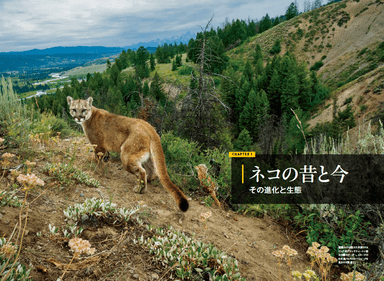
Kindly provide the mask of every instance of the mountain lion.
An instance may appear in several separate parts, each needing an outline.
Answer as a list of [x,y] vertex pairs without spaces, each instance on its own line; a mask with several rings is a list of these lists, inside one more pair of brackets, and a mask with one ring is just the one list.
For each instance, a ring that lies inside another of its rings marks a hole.
[[109,151],[117,152],[121,154],[121,159],[124,169],[130,173],[135,174],[140,184],[134,188],[134,192],[143,193],[147,191],[147,180],[150,181],[158,177],[161,183],[170,193],[173,196],[181,211],[185,212],[189,209],[189,204],[185,195],[176,185],[172,183],[167,172],[164,154],[159,136],[150,124],[143,120],[112,114],[105,110],[97,108],[91,105],[94,98],[90,97],[86,100],[79,99],[75,100],[68,95],[67,100],[71,115],[77,123],[82,126],[86,136],[91,144],[98,145],[95,149],[95,156],[101,151],[104,155]]

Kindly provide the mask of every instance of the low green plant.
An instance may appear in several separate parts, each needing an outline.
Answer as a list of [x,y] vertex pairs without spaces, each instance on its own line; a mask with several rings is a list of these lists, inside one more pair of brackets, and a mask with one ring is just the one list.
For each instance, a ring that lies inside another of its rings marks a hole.
[[365,105],[360,105],[360,111],[363,112],[367,110],[368,106],[369,105],[363,104]]
[[180,67],[177,72],[178,72],[179,75],[192,75],[190,74],[194,71],[193,67],[187,65],[183,65],[185,66]]
[[17,258],[17,245],[12,244],[4,238],[0,236],[0,276],[1,280],[31,280],[29,276],[32,269],[27,269],[27,267],[17,261],[13,264],[15,259]]
[[69,185],[75,181],[79,183],[83,183],[89,186],[94,187],[100,187],[100,182],[92,177],[88,174],[74,167],[67,164],[61,163],[60,164],[56,163],[52,164],[47,162],[42,171],[53,177],[60,182]]
[[[73,222],[69,224],[62,230],[64,237],[69,238],[79,235],[84,230],[79,225],[87,220],[92,221],[98,221],[99,219],[106,218],[114,224],[121,224],[133,219],[133,215],[136,214],[145,212],[146,206],[141,202],[135,207],[130,209],[126,208],[118,208],[116,204],[106,200],[100,199],[93,198],[89,199],[86,199],[84,203],[78,203],[68,207],[63,213],[67,222]],[[59,231],[59,228],[49,224],[49,230],[52,235],[58,235]],[[141,225],[143,224],[142,220],[138,217],[136,217],[136,221]]]
[[251,205],[242,205],[242,206],[239,210],[239,211],[243,212],[244,216],[246,214],[250,214],[257,217],[262,217],[266,215],[267,214],[273,218],[276,219],[284,219],[290,221],[291,221],[293,216],[297,213],[296,209],[292,206],[288,204],[253,204]]
[[155,236],[145,239],[141,236],[138,240],[134,239],[134,243],[138,244],[149,249],[150,253],[155,255],[155,259],[165,266],[170,267],[172,271],[175,275],[183,280],[190,280],[203,279],[209,275],[212,281],[225,280],[237,280],[241,281],[246,279],[241,278],[238,266],[238,261],[221,251],[211,244],[206,244],[196,239],[194,233],[190,236],[185,234],[170,227],[166,230],[159,228],[154,229],[150,226],[146,227],[153,232]]
[[147,207],[141,203],[135,208],[131,209],[123,208],[117,208],[116,204],[106,200],[100,199],[92,198],[90,199],[86,199],[84,203],[78,203],[73,206],[69,206],[66,210],[63,211],[64,215],[68,220],[79,221],[83,218],[84,215],[97,217],[103,215],[114,214],[122,220],[127,221],[137,212],[142,208]]
[[0,207],[5,206],[16,207],[20,207],[21,205],[20,199],[16,196],[17,191],[9,191],[3,190],[5,191],[0,191]]
[[351,245],[354,241],[359,243],[360,239],[368,237],[367,229],[370,224],[369,222],[364,222],[363,218],[360,214],[360,210],[354,213],[350,213],[349,211],[339,208],[331,207],[326,211],[320,208],[330,206],[323,204],[321,206],[313,205],[303,208],[303,210],[294,217],[295,225],[306,231],[307,235],[307,242],[311,244],[318,241],[330,248],[331,254],[336,255],[339,246]]
[[206,207],[211,207],[213,202],[214,202],[214,201],[211,196],[205,196],[203,200],[204,203]]

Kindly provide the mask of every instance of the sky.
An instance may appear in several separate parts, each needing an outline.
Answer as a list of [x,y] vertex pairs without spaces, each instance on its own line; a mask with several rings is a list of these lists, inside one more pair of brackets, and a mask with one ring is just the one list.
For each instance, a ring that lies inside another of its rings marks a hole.
[[[96,46],[119,47],[127,46],[141,42],[148,42],[152,40],[170,38],[181,35],[189,31],[198,32],[205,27],[212,17],[211,26],[215,29],[227,20],[238,19],[249,20],[247,19],[259,20],[268,13],[271,18],[285,14],[287,8],[293,0],[256,0],[252,1],[244,0],[240,1],[224,0],[191,0],[187,1],[163,0],[148,1],[136,0],[0,0],[0,52],[21,51],[62,46]],[[299,2],[299,10],[302,10]]]

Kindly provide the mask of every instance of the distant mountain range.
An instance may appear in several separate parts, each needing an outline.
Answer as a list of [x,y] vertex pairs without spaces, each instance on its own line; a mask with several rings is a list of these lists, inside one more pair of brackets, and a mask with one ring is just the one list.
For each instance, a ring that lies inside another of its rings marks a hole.
[[106,53],[115,54],[120,52],[125,48],[121,47],[114,47],[92,46],[86,46],[66,47],[59,46],[45,49],[34,49],[26,51],[18,52],[4,52],[0,53],[0,56],[13,55],[55,55],[76,54],[108,54]]
[[163,39],[159,39],[153,40],[149,42],[142,42],[132,45],[124,47],[125,49],[129,49],[133,50],[137,49],[141,46],[148,47],[154,47],[156,48],[166,43],[169,44],[174,44],[175,42],[178,44],[182,43],[187,44],[191,38],[195,38],[196,37],[196,33],[189,31],[184,34],[179,36],[175,36],[171,38]]
[[[64,47],[60,46],[43,49],[34,49],[26,51],[18,52],[0,52],[0,56],[9,55],[45,55],[80,54],[101,54],[106,55],[117,54],[124,50],[129,50],[127,49],[136,50],[141,46],[148,47],[152,47],[156,48],[166,43],[169,44],[174,44],[175,42],[178,44],[182,43],[187,44],[191,38],[196,38],[196,33],[189,31],[184,34],[179,36],[175,36],[171,38],[163,39],[158,39],[147,42],[140,42],[136,44],[131,45],[122,47],[114,47],[92,46],[86,46]],[[153,48],[150,49],[153,51]]]

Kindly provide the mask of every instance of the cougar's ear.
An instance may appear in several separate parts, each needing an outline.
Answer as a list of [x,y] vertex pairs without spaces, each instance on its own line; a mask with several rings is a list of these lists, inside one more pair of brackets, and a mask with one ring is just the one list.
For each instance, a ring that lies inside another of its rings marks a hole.
[[74,100],[71,96],[67,96],[67,101],[68,105],[72,105],[71,104]]
[[92,107],[93,98],[91,97],[90,96],[87,100],[87,101],[90,107],[91,105]]

